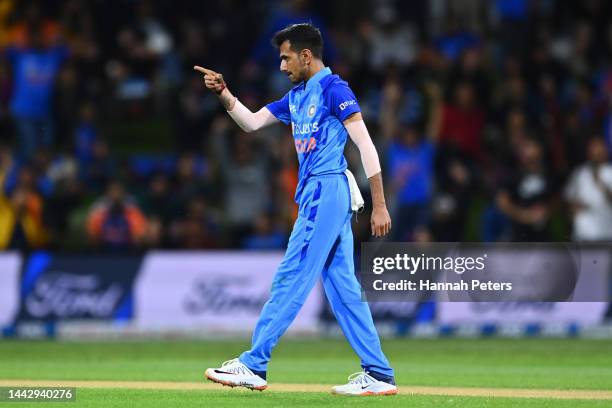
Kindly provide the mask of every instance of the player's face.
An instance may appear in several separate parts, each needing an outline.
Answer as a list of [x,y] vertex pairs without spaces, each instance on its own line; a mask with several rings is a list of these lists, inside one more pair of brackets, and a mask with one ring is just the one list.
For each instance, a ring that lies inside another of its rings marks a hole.
[[292,83],[298,83],[302,81],[306,78],[306,72],[307,66],[301,57],[299,53],[291,49],[289,40],[282,42],[280,49],[280,57],[281,61],[280,68],[281,72],[286,73]]

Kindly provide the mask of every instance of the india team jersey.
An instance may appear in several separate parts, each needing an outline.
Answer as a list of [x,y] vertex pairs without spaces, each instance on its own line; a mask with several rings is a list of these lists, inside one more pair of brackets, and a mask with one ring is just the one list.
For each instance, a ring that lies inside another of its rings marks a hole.
[[299,181],[295,197],[296,203],[300,200],[301,193],[309,177],[328,174],[341,174],[348,167],[343,154],[348,134],[342,123],[352,114],[360,111],[356,98],[346,82],[337,75],[332,75],[330,68],[324,68],[307,81],[303,82],[292,89],[281,99],[265,106],[279,120],[286,124],[291,123],[292,131],[299,162]]

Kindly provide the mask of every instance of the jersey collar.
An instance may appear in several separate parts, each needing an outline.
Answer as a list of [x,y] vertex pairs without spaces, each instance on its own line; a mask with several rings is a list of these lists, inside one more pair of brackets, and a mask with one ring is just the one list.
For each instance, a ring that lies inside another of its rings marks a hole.
[[319,83],[321,79],[322,79],[326,76],[331,74],[331,70],[329,67],[325,67],[319,71],[314,75],[307,81],[305,83],[305,90],[308,91],[313,87]]

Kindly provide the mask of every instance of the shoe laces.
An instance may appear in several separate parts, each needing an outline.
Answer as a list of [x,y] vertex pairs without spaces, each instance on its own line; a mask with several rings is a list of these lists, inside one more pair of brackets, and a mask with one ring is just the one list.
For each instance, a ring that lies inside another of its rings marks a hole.
[[229,365],[232,365],[239,362],[239,359],[237,358],[233,358],[235,359],[228,360],[222,363],[222,367],[225,367]]
[[239,358],[233,358],[235,359],[228,360],[224,362],[223,363],[221,367],[231,373],[242,374],[252,374],[252,372],[244,364],[239,361]]
[[365,384],[373,382],[371,377],[365,372],[364,371],[360,371],[352,374],[348,377],[349,384]]

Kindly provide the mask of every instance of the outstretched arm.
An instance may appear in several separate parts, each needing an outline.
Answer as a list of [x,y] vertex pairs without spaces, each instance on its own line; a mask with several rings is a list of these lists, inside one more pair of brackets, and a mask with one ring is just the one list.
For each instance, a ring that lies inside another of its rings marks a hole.
[[234,96],[231,93],[227,87],[222,74],[213,71],[199,66],[194,66],[194,70],[198,71],[204,75],[204,80],[206,87],[215,93],[218,97],[221,103],[231,117],[245,132],[249,133],[270,125],[279,122],[273,114],[265,107],[254,113],[247,108]]
[[379,237],[386,235],[391,230],[391,220],[386,205],[380,164],[377,152],[365,125],[361,113],[357,112],[348,117],[343,123],[348,132],[351,139],[357,146],[360,152],[362,163],[370,185],[373,209],[371,219],[372,235]]

